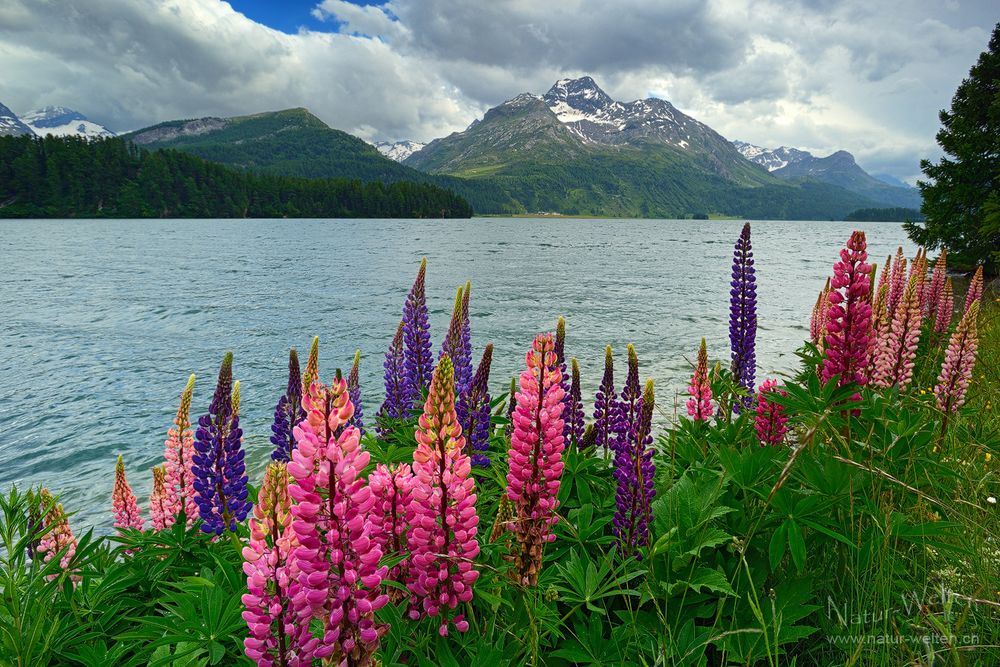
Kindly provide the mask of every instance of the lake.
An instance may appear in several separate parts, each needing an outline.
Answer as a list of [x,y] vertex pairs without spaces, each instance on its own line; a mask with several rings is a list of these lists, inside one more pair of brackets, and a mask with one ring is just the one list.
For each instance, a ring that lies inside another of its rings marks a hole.
[[[164,440],[189,373],[198,374],[191,419],[207,411],[219,363],[227,349],[235,353],[234,372],[242,387],[241,417],[253,480],[269,457],[272,410],[286,384],[288,347],[297,346],[304,362],[312,335],[320,335],[321,378],[328,380],[338,366],[347,368],[360,347],[363,405],[369,420],[382,400],[382,362],[422,256],[428,257],[427,290],[435,355],[448,322],[456,288],[470,279],[474,363],[488,341],[495,344],[491,390],[498,395],[523,367],[525,353],[537,331],[553,330],[559,313],[567,317],[567,355],[579,358],[587,416],[602,372],[604,345],[615,347],[617,382],[622,383],[626,343],[635,343],[643,376],[655,379],[661,420],[669,417],[685,389],[700,338],[707,337],[710,357],[728,362],[728,297],[732,250],[743,221],[544,219],[483,218],[470,220],[45,220],[0,222],[0,486],[43,484],[62,496],[68,511],[78,511],[74,526],[111,530],[110,499],[116,455],[124,454],[131,483],[144,509],[151,482],[149,468],[161,462]],[[872,260],[880,263],[901,244],[910,256],[915,250],[898,223],[752,222],[759,298],[758,378],[794,368],[816,295],[853,228],[867,231]]]

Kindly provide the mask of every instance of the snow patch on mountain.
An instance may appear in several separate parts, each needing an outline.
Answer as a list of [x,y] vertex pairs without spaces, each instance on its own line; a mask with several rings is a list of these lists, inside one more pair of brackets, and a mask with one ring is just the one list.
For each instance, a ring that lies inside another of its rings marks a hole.
[[51,135],[56,136],[82,136],[88,138],[109,137],[116,136],[114,132],[99,124],[89,120],[81,113],[65,107],[55,106],[47,106],[43,108],[23,115],[22,120],[39,136]]
[[374,145],[378,151],[387,157],[400,163],[414,153],[422,149],[427,144],[408,140],[393,142],[376,142]]
[[33,135],[32,129],[28,126],[12,111],[0,102],[0,136]]

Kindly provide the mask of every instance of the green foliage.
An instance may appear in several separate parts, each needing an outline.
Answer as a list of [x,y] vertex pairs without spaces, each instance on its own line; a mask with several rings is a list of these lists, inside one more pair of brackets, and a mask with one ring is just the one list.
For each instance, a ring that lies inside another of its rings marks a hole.
[[923,214],[919,211],[915,209],[905,208],[866,208],[853,211],[843,218],[847,221],[904,222],[916,221],[917,222],[925,220]]

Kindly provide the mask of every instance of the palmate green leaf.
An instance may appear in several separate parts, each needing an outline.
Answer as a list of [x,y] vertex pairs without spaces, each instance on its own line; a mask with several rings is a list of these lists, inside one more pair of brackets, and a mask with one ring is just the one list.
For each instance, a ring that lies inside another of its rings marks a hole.
[[628,561],[615,568],[606,558],[595,564],[584,551],[581,555],[574,549],[570,549],[569,563],[555,563],[561,578],[554,586],[561,594],[563,601],[573,604],[585,606],[588,610],[602,615],[606,614],[605,610],[594,603],[618,596],[640,596],[639,591],[625,586],[629,582],[646,574],[643,570],[625,571]]
[[725,596],[735,596],[736,594],[725,574],[718,570],[706,567],[698,567],[688,579],[675,582],[671,584],[662,581],[661,585],[670,596],[676,596],[686,589],[699,593],[705,591]]

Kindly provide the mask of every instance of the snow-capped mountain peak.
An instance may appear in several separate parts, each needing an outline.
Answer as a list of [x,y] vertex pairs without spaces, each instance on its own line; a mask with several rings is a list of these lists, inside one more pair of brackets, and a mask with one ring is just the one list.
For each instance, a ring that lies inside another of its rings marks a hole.
[[32,129],[26,125],[23,121],[6,106],[0,103],[0,136],[17,135],[33,135]]
[[374,145],[380,153],[397,162],[401,162],[407,158],[412,154],[422,149],[426,144],[408,140],[393,142],[376,142]]
[[65,107],[57,106],[47,106],[37,110],[23,115],[22,119],[37,135],[42,136],[49,134],[56,136],[71,136],[76,135],[91,138],[116,136],[114,132],[99,124],[89,120],[81,113]]
[[748,160],[764,167],[770,172],[781,169],[791,164],[797,163],[814,157],[811,153],[790,147],[782,146],[774,149],[770,149],[737,140],[732,142],[739,152]]

